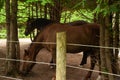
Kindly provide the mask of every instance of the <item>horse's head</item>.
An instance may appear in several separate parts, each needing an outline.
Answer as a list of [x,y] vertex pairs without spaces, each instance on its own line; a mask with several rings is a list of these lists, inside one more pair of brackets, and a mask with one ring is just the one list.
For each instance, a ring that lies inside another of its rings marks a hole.
[[27,25],[25,26],[27,26],[25,30],[25,34],[26,36],[30,34],[32,31],[33,33],[33,31],[36,27],[37,30],[41,30],[45,28],[46,26],[51,24],[56,23],[55,21],[43,18],[39,18],[33,19],[35,18],[29,18],[27,21]]
[[30,55],[30,51],[29,50],[25,50],[24,57],[23,55],[23,60],[24,60],[21,65],[20,72],[22,75],[27,75],[31,70],[35,64],[36,63],[32,63],[32,61],[36,61],[32,58],[34,57]]
[[34,30],[35,26],[34,24],[33,26],[33,22],[36,20],[33,18],[28,18],[27,23],[26,21],[26,26],[25,33],[23,33],[27,36],[28,35]]

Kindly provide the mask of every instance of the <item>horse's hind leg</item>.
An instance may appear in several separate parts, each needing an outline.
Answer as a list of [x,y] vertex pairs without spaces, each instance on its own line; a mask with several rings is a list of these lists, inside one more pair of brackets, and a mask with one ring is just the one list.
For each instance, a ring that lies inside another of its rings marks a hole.
[[53,58],[52,56],[50,63],[51,64],[53,64]]
[[89,56],[90,52],[88,51],[84,51],[83,53],[83,57],[81,62],[80,65],[81,66],[82,66],[87,63],[87,57]]
[[[90,58],[91,56],[91,61],[90,70],[93,70],[97,61],[96,60],[96,56],[91,55]],[[90,80],[91,74],[92,76],[92,71],[89,71],[87,74],[87,75],[84,80]]]

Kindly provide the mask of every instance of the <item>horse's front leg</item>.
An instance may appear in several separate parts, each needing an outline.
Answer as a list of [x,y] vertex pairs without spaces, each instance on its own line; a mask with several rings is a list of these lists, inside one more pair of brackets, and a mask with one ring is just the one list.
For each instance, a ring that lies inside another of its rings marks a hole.
[[52,54],[52,57],[50,63],[50,68],[55,68],[56,58],[56,51],[52,51],[51,56]]

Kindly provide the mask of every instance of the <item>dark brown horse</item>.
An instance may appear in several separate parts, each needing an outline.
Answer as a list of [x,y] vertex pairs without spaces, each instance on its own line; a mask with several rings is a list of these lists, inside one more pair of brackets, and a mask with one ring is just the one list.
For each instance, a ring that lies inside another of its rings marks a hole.
[[[41,28],[43,28],[48,25],[55,23],[57,23],[57,22],[49,19],[41,18],[28,18],[26,27],[25,32],[26,37],[27,35],[31,34],[31,31],[32,33],[34,29],[41,30]],[[83,20],[78,20],[76,21],[71,22],[67,23],[63,23],[70,26],[72,25],[73,26],[78,26],[82,25],[87,24],[89,23]],[[86,55],[83,55],[83,57],[82,61],[80,65],[82,66],[82,65],[86,64],[87,60],[87,58],[88,54],[87,56],[88,52],[85,51],[84,54]],[[53,61],[52,59],[50,63],[53,63]]]
[[[55,23],[58,23],[55,21],[43,18],[28,18],[27,23],[26,29],[25,30],[25,34],[26,36],[30,34],[32,32],[33,32],[34,29],[41,30],[41,28],[43,28],[48,25]],[[70,23],[63,23],[70,26],[78,26],[86,24],[88,24],[88,22],[81,20],[77,20],[79,21],[68,22]],[[82,65],[86,64],[87,60],[87,58],[88,54],[87,56],[88,52],[86,51],[84,52],[85,56],[84,54],[83,57],[82,61],[80,65],[82,66]],[[53,63],[53,61],[52,59],[50,63]]]
[[[26,25],[25,33],[24,33],[26,36],[30,34],[32,32],[33,32],[34,29],[41,30],[42,27],[40,26],[44,26],[43,27],[54,23],[58,23],[55,21],[43,18],[35,18],[37,19],[33,18],[28,18]],[[88,22],[81,20],[76,21],[68,23],[64,23],[69,25],[76,26],[85,24],[89,23]]]
[[[41,31],[35,38],[33,42],[56,42],[56,34],[57,32],[61,32],[65,31],[67,36],[67,43],[74,43],[88,45],[99,45],[99,25],[97,24],[87,24],[79,26],[73,26],[62,24],[52,24],[45,27],[42,27],[41,25]],[[22,59],[30,61],[35,61],[36,59],[36,57],[40,49],[45,48],[52,53],[53,57],[53,60],[55,63],[56,59],[56,55],[55,57],[56,51],[56,45],[54,44],[39,44],[31,43],[30,47],[26,50],[25,51],[24,58]],[[95,57],[96,59],[96,52],[99,51],[99,50],[95,48],[95,49],[91,47],[75,46],[71,46],[67,45],[67,51],[68,53],[72,53],[74,54],[78,52],[82,52],[80,51],[86,52],[82,55],[88,55],[86,56],[90,55],[91,57],[91,65],[90,69],[94,69],[94,67],[96,62]],[[22,63],[22,67],[21,70],[22,74],[26,74],[33,68],[34,64],[33,63],[29,63],[26,62]],[[92,72],[90,71],[89,71],[86,77],[86,79],[90,78]]]

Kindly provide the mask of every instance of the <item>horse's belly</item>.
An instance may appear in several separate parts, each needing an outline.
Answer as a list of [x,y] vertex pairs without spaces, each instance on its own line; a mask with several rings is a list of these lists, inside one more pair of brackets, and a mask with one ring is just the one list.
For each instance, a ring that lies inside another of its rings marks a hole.
[[67,53],[76,53],[88,50],[91,48],[77,46],[67,46]]

